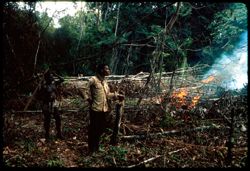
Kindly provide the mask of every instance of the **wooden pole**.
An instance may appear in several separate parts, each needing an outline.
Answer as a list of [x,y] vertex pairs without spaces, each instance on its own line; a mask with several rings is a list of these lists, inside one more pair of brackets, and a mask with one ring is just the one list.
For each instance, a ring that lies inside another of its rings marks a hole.
[[116,145],[118,142],[118,135],[120,128],[122,114],[124,103],[124,101],[120,101],[122,102],[118,102],[115,107],[116,115],[115,123],[112,136],[111,139],[111,143],[112,145]]

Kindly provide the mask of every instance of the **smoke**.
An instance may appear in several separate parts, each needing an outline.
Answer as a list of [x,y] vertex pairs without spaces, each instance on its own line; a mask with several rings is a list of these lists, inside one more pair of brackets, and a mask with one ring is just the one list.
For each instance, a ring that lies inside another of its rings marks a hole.
[[235,46],[235,50],[231,54],[227,54],[226,52],[223,53],[220,58],[216,60],[209,71],[205,74],[204,79],[210,76],[214,76],[218,84],[228,90],[229,89],[233,90],[236,89],[240,89],[244,87],[244,85],[248,83],[248,67],[247,62],[248,64],[247,57],[248,59],[247,53],[247,49],[248,45],[247,44],[248,32],[246,31],[240,36],[240,40],[239,43]]

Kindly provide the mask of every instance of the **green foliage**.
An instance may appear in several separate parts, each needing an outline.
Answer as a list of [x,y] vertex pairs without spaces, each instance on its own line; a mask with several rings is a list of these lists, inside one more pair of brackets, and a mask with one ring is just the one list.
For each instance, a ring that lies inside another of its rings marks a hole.
[[73,133],[77,131],[77,129],[75,128],[65,126],[64,128],[63,126],[63,132],[67,134],[68,133]]
[[[176,66],[182,66],[183,61],[187,61],[187,65],[198,62],[208,64],[212,64],[222,51],[230,52],[238,41],[241,33],[247,29],[247,9],[245,4],[241,3],[232,3],[182,2],[180,8],[176,21],[170,31],[166,33],[165,28],[176,11],[176,6],[168,2],[131,2],[127,3],[119,2],[120,8],[118,28],[116,37],[115,33],[117,18],[118,2],[111,3],[103,2],[87,2],[86,11],[79,11],[73,16],[67,15],[59,20],[61,28],[54,28],[54,24],[51,17],[46,13],[40,13],[34,10],[34,3],[26,3],[26,8],[19,8],[17,3],[13,2],[5,2],[3,8],[3,43],[5,46],[4,57],[4,66],[3,70],[5,91],[4,96],[12,96],[10,85],[14,85],[18,82],[22,83],[25,77],[31,77],[34,72],[43,71],[48,66],[66,75],[75,75],[80,72],[90,75],[94,73],[93,69],[97,63],[104,62],[110,62],[114,52],[112,48],[116,47],[118,52],[117,73],[122,74],[126,73],[133,74],[140,71],[150,71],[150,62],[156,46],[165,48],[158,50],[157,55],[163,57],[163,65],[157,67],[167,71],[173,71]],[[34,58],[37,51],[37,70],[34,70]],[[137,45],[132,47],[123,45],[131,43]],[[30,86],[26,89],[21,91],[21,93],[30,91]],[[155,62],[160,64],[160,58]],[[98,10],[100,15],[98,16],[96,12]],[[40,37],[38,33],[43,33]],[[151,45],[150,47],[143,45]]]
[[208,46],[204,48],[203,48],[201,53],[203,57],[203,61],[206,61],[208,64],[212,64],[214,60],[213,57],[214,59],[214,55],[215,55],[213,50],[212,47]]
[[106,37],[102,38],[98,43],[97,41],[97,46],[99,49],[102,45],[106,45],[113,44],[115,42],[116,38],[114,34],[113,34],[108,37]]
[[[210,35],[207,36],[207,41],[208,39],[210,43],[202,47],[202,49],[201,53],[202,57],[201,62],[209,64],[213,64],[214,61],[221,56],[222,53],[226,51],[228,53],[232,52],[234,50],[236,43],[238,43],[241,33],[242,33],[247,30],[247,12],[246,5],[242,3],[227,3],[225,4],[220,4],[221,8],[214,12],[213,15],[212,14],[210,18],[199,17],[205,22],[207,26],[207,30]],[[209,19],[211,20],[206,20]]]
[[36,145],[32,139],[25,139],[23,143],[24,147],[26,151],[31,152],[36,148]]
[[[15,85],[19,82],[20,83],[27,77],[31,76],[33,71],[34,65],[33,63],[34,59],[34,55],[36,51],[37,47],[38,37],[38,30],[37,17],[30,11],[24,10],[17,8],[15,3],[6,3],[4,6],[2,21],[3,21],[3,35],[4,53],[4,62],[3,73],[5,81],[9,83],[4,85]],[[18,92],[22,93],[28,91],[21,85]],[[4,89],[11,89],[11,87],[4,87]],[[9,94],[5,96],[12,96]]]
[[14,158],[10,159],[4,161],[5,166],[10,167],[27,167],[26,163],[25,165],[25,159],[21,156],[23,155],[16,154],[18,155],[14,156]]
[[181,6],[180,11],[180,16],[183,17],[189,17],[192,11],[192,6],[187,3],[183,2],[181,3],[184,5]]
[[[247,9],[245,4],[241,3],[233,3],[228,5],[228,7],[223,10],[216,13],[215,13],[214,17],[212,21],[209,25],[208,28],[212,31],[211,35],[213,36],[213,41],[215,45],[223,46],[227,41],[231,41],[231,43],[235,43],[240,34],[247,30]],[[232,45],[229,50],[234,48]]]
[[107,163],[107,166],[112,167],[116,166],[116,163],[114,163],[114,160],[118,163],[122,164],[121,163],[125,164],[127,160],[126,155],[127,157],[128,150],[127,150],[123,147],[116,146],[112,146],[106,147],[106,149],[105,151],[103,145],[101,145],[101,148],[99,152],[97,153],[92,154],[90,157],[80,157],[77,161],[78,165],[81,167],[93,167],[93,163],[94,164],[96,168],[96,166],[104,162],[105,163]]
[[113,156],[116,160],[121,161],[126,161],[126,155],[128,151],[122,147],[112,146],[111,146],[108,151],[108,155],[105,158],[105,160],[110,161],[108,162],[113,163]]
[[47,160],[46,165],[48,167],[63,167],[64,165],[63,161],[61,161],[59,157],[55,156],[52,156],[51,158]]
[[37,12],[35,13],[38,18],[38,24],[40,28],[45,29],[47,26],[48,28],[46,29],[46,33],[48,33],[53,34],[56,29],[54,27],[54,23],[53,18],[49,17],[47,13],[44,12],[42,13]]
[[133,106],[137,105],[138,99],[134,98],[126,98],[125,100],[125,104],[129,106]]
[[72,104],[77,105],[81,105],[82,104],[82,100],[80,99],[73,99]]
[[90,166],[93,161],[90,159],[86,159],[86,157],[79,157],[77,161],[76,161],[79,166],[82,167],[90,167]]
[[40,67],[43,68],[45,70],[46,70],[51,66],[49,64],[45,63]]
[[169,116],[171,115],[166,113],[162,118],[162,120],[160,122],[160,126],[164,128],[169,128],[174,126],[176,121],[175,120],[172,116]]

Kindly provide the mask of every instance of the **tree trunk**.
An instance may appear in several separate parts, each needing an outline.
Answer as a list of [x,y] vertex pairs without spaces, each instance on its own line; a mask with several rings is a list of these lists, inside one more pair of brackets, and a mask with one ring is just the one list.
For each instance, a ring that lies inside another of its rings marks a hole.
[[180,8],[181,2],[177,2],[177,9],[174,15],[173,15],[165,28],[166,29],[166,33],[168,33],[172,28],[177,19],[179,11],[180,11]]
[[[80,31],[80,38],[79,38],[76,50],[76,54],[75,52],[76,56],[74,57],[73,64],[73,74],[76,75],[76,73],[77,63],[75,59],[79,56],[80,43],[84,32],[84,29],[82,15],[82,6],[81,7],[80,22],[80,26],[81,30]],[[82,3],[80,4],[82,5]]]
[[130,60],[129,60],[132,53],[132,45],[131,45],[128,50],[128,55],[127,55],[125,69],[124,74],[129,74],[129,70]]
[[109,2],[105,2],[106,8],[105,15],[104,16],[104,20],[106,20],[108,15],[109,9]]
[[39,39],[38,45],[35,56],[34,61],[34,69],[33,73],[37,72],[36,71],[37,58],[38,52],[40,48],[40,46],[41,40]]
[[[118,53],[117,47],[116,47],[112,49],[113,53],[111,60],[110,66],[113,73],[116,74],[117,62],[118,64],[117,60],[118,61],[117,57]],[[118,2],[117,16],[116,25],[115,31],[114,35],[115,33],[115,38],[117,37],[117,33],[119,22],[119,18],[120,6],[120,2]]]
[[97,16],[97,22],[96,20],[97,29],[99,26],[99,12],[100,14],[99,9],[99,2],[96,2]]

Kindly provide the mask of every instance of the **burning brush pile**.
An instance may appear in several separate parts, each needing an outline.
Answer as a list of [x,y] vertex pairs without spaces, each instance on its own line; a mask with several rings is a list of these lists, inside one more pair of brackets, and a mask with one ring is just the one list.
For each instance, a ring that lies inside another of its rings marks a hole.
[[207,79],[203,80],[200,81],[200,86],[190,87],[183,87],[173,90],[169,98],[170,98],[170,101],[171,105],[176,107],[177,108],[182,108],[191,109],[195,108],[198,103],[202,103],[202,101],[204,101],[210,98],[217,97],[219,96],[222,90],[223,89],[219,86],[215,86],[212,84],[208,84],[211,82],[216,78],[213,77],[208,77]]
[[224,118],[228,123],[233,122],[229,120],[233,118],[239,122],[236,124],[244,130],[248,122],[247,115],[248,108],[247,103],[247,84],[242,89],[238,90],[227,90],[219,85],[215,77],[211,76],[206,79],[204,79],[199,82],[200,86],[190,87],[183,87],[175,89],[172,92],[169,96],[163,98],[162,104],[164,104],[165,110],[171,113],[189,113],[187,114],[202,118]]
[[211,75],[204,79],[195,78],[193,73],[188,72],[184,73],[185,80],[178,72],[174,77],[172,88],[170,90],[170,76],[166,75],[161,78],[160,92],[156,92],[155,89],[157,81],[150,81],[147,85],[147,79],[149,75],[140,73],[134,80],[135,76],[130,76],[119,81],[109,81],[111,89],[116,91],[119,90],[125,94],[127,100],[125,104],[127,112],[131,110],[131,107],[137,113],[150,113],[149,108],[155,105],[161,110],[171,114],[172,115],[177,115],[181,113],[188,113],[188,115],[194,115],[201,118],[228,118],[225,120],[230,120],[232,112],[237,112],[236,116],[241,118],[239,124],[242,127],[246,127],[247,123],[246,112],[247,114],[247,85],[240,90],[229,90],[221,86],[221,80],[215,76]]

